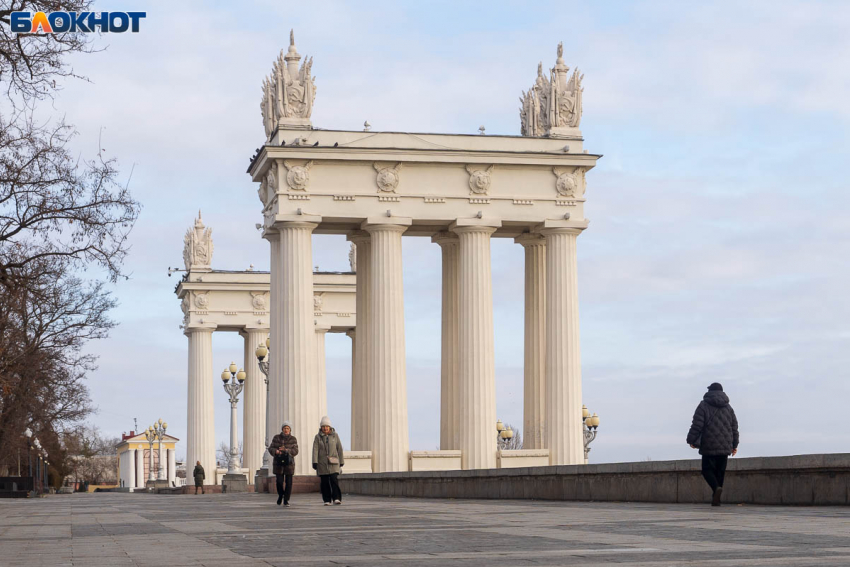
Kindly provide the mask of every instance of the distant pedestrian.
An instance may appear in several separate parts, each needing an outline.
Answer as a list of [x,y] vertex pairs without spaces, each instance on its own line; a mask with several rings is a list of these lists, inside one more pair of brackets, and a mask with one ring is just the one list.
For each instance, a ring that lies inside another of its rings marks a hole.
[[295,457],[299,451],[296,437],[291,434],[291,425],[289,421],[284,421],[280,434],[275,435],[268,449],[274,459],[273,466],[273,471],[276,477],[276,485],[278,496],[277,504],[280,505],[283,500],[284,507],[288,507],[292,490],[293,477],[295,470]]
[[321,490],[323,501],[326,506],[332,503],[337,505],[341,504],[341,493],[338,483],[338,476],[344,463],[343,446],[328,417],[324,416],[321,420],[319,431],[314,439],[312,454],[312,465],[321,479]]
[[739,442],[738,422],[734,410],[729,404],[729,398],[723,391],[722,384],[712,383],[695,411],[686,442],[693,448],[698,448],[702,459],[702,475],[713,491],[711,506],[720,506],[725,474],[729,455],[736,455]]
[[200,461],[197,461],[195,466],[193,472],[194,481],[196,490],[195,493],[197,495],[199,487],[202,494],[205,494],[204,490],[204,486],[205,472],[202,466]]

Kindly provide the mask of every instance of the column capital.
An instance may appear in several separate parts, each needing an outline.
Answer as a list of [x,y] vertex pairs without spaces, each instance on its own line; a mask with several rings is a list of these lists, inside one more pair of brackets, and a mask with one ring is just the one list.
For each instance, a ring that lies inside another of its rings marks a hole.
[[456,234],[475,232],[491,234],[502,226],[501,220],[492,218],[471,218],[467,219],[457,219],[449,225],[449,230]]
[[252,332],[260,332],[268,334],[270,332],[270,328],[268,326],[258,325],[247,325],[240,329],[239,334],[244,336]]
[[544,237],[542,235],[534,233],[524,233],[514,238],[515,243],[522,245],[523,247],[536,246],[545,246],[546,242]]
[[370,242],[371,236],[367,231],[363,230],[357,230],[346,235],[346,240],[355,244],[367,243]]
[[432,243],[435,243],[441,246],[448,245],[456,245],[460,242],[457,234],[449,231],[441,231],[432,235],[431,239]]
[[361,225],[362,230],[366,231],[371,234],[372,232],[381,230],[384,231],[405,232],[412,224],[412,219],[408,217],[368,217]]
[[332,326],[325,324],[314,323],[314,329],[316,333],[326,333],[330,331]]
[[556,220],[548,219],[534,227],[534,232],[545,235],[558,233],[565,234],[580,234],[583,230],[587,228],[589,224],[589,220]]
[[211,333],[216,330],[218,325],[215,323],[196,323],[191,326],[184,329],[184,335],[188,336],[194,333]]
[[315,229],[322,220],[322,216],[305,214],[287,215],[279,214],[274,216],[273,227],[278,230],[285,228],[304,228]]

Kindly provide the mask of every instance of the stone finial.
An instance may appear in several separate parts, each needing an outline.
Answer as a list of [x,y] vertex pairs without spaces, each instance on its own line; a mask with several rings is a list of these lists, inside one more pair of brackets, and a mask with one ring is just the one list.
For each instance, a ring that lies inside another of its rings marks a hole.
[[538,66],[538,71],[535,83],[527,92],[523,91],[520,101],[521,134],[525,136],[538,137],[559,137],[571,134],[570,130],[579,127],[582,114],[583,75],[576,69],[568,79],[569,68],[565,63],[563,57],[563,42],[558,44],[556,64],[550,71],[550,77],[546,78],[543,73],[541,62]]
[[272,73],[263,81],[262,90],[261,112],[267,137],[271,138],[279,126],[309,129],[311,125],[310,119],[316,94],[315,78],[311,74],[313,59],[307,56],[299,70],[298,63],[302,59],[295,46],[294,30],[291,30],[289,47],[285,54],[283,49],[274,63]]
[[211,271],[211,260],[213,252],[213,243],[211,235],[211,228],[206,228],[202,220],[200,211],[193,228],[188,229],[184,237],[184,249],[183,254],[185,269],[188,271]]

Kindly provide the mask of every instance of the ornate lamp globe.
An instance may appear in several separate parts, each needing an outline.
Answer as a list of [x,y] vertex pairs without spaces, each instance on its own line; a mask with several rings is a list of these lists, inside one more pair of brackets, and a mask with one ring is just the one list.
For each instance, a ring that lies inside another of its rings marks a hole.
[[585,418],[589,417],[590,413],[586,405],[583,405],[582,408],[582,417]]
[[238,370],[238,368],[235,362],[231,362],[230,367],[229,365],[229,370],[231,374],[235,374]]
[[268,348],[263,345],[259,345],[255,351],[255,353],[256,357],[262,361],[268,354]]
[[592,424],[594,427],[598,427],[600,422],[600,420],[597,414],[595,413],[594,412],[591,418],[593,422]]
[[270,346],[270,337],[267,337],[265,341],[265,345],[268,349]]
[[505,435],[505,439],[510,439],[512,438],[514,434],[513,430],[509,427],[502,433]]
[[241,383],[245,381],[247,374],[244,370],[245,369],[241,369],[237,372],[236,376],[237,380]]
[[496,426],[497,431],[501,433],[501,432],[505,430],[505,427],[502,421],[500,420],[498,420]]
[[231,379],[231,375],[228,369],[224,369],[226,370],[222,371],[221,376],[222,381],[226,383]]

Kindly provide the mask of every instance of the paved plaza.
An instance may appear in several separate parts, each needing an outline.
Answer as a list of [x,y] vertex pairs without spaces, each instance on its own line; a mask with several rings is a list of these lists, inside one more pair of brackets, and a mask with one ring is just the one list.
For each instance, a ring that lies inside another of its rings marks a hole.
[[275,505],[273,496],[262,494],[183,496],[108,493],[55,496],[34,500],[0,500],[0,564],[4,566],[177,566],[424,565],[506,566],[515,565],[731,565],[850,565],[850,509],[841,508],[675,505],[618,503],[573,503],[534,501],[434,500],[350,496],[342,506],[323,507],[317,494],[295,495],[290,510]]

